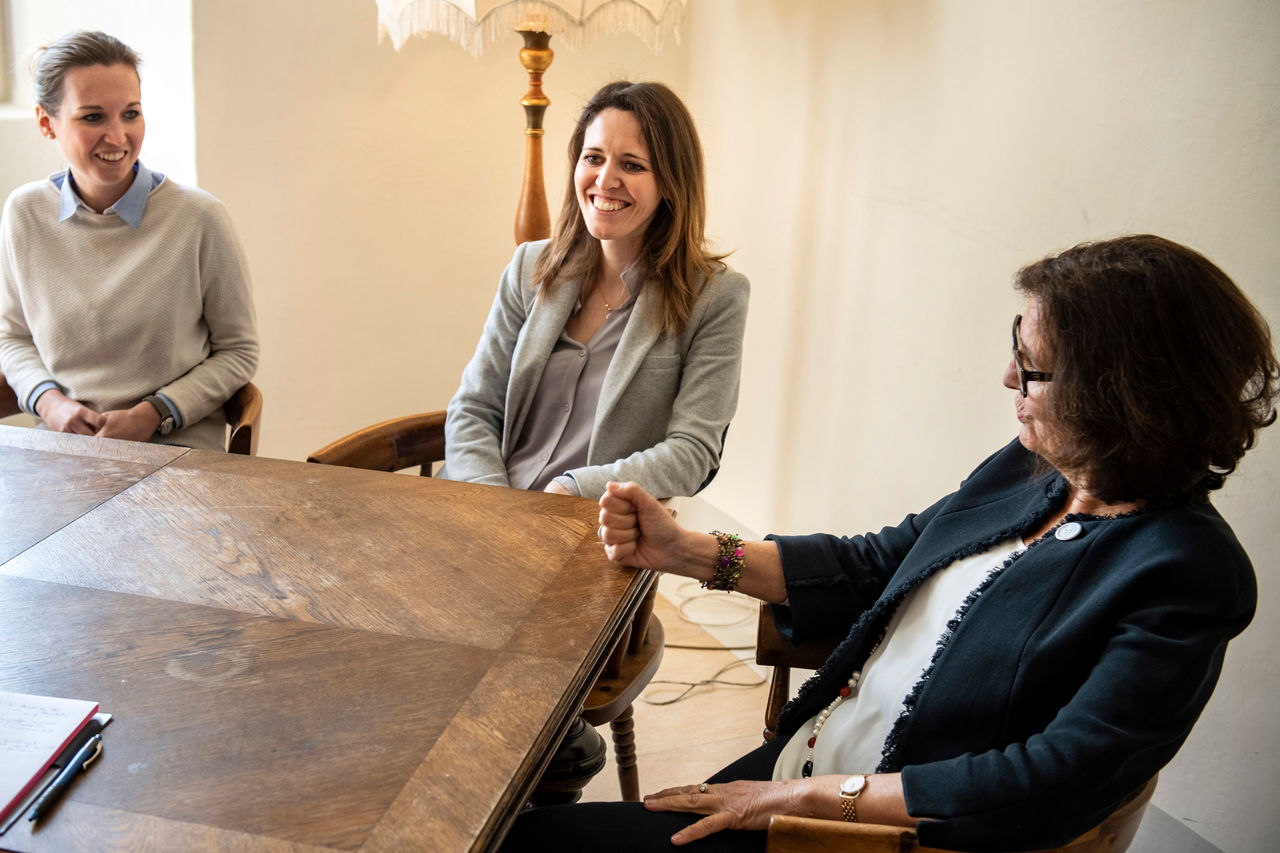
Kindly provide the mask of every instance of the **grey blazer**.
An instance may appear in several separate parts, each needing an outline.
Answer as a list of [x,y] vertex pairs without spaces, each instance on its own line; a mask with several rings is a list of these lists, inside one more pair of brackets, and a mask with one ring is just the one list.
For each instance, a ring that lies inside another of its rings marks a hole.
[[[569,470],[584,497],[600,497],[608,480],[635,481],[657,497],[693,494],[719,464],[724,432],[736,408],[749,289],[746,277],[726,269],[706,281],[683,332],[674,338],[662,332],[654,284],[642,287],[602,385],[588,450],[588,466]],[[547,240],[521,244],[503,274],[477,349],[463,374],[459,390],[449,404],[446,422],[446,459],[441,478],[508,486],[506,462],[516,446],[544,367],[579,297],[581,280],[563,283],[549,299],[539,296],[532,282],[533,265]]]

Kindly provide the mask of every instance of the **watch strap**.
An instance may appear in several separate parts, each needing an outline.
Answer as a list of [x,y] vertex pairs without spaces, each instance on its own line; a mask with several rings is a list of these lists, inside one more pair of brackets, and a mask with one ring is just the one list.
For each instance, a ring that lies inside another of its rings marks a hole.
[[855,803],[856,797],[846,794],[842,792],[840,796],[841,800],[841,806],[843,819],[848,822],[858,822]]
[[163,398],[157,395],[150,395],[144,398],[144,402],[148,403],[156,410],[160,417],[160,423],[156,431],[162,435],[167,435],[172,432],[176,424],[176,420],[175,415]]
[[[867,777],[863,775],[849,777],[840,787],[839,792],[843,820],[850,822],[859,822],[856,810],[856,799],[865,791],[867,784]],[[845,790],[848,783],[854,779],[859,780],[852,791]]]

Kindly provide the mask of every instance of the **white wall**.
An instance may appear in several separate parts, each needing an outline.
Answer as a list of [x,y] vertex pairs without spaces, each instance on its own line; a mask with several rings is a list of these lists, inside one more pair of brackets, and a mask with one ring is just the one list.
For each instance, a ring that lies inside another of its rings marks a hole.
[[[756,530],[874,530],[948,492],[975,463],[1014,435],[1013,401],[999,380],[1008,359],[1009,324],[1019,304],[1008,283],[1017,266],[1078,241],[1146,230],[1186,242],[1220,263],[1274,322],[1280,325],[1280,139],[1280,5],[1268,2],[1149,0],[911,2],[907,0],[746,3],[700,0],[692,4],[690,93],[712,164],[712,227],[740,248],[733,260],[754,282],[742,401],[730,435],[726,464],[707,497]],[[1162,778],[1155,803],[1227,851],[1265,851],[1280,828],[1274,803],[1280,784],[1280,665],[1273,651],[1280,642],[1279,530],[1280,426],[1270,429],[1216,502],[1256,561],[1261,601],[1253,626],[1232,645],[1218,691],[1188,744]]]
[[[966,0],[807,0],[695,0],[683,43],[653,57],[632,37],[597,43],[579,55],[561,49],[548,75],[547,179],[554,208],[560,203],[567,129],[585,96],[615,77],[664,80],[686,96],[699,122],[710,164],[711,232],[754,283],[741,402],[722,472],[705,496],[754,530],[864,530],[892,522],[939,496],[1014,431],[1010,394],[999,386],[1016,299],[1008,283],[1017,266],[1080,240],[1145,229],[1187,242],[1223,265],[1274,322],[1280,323],[1280,145],[1280,5],[1264,0]],[[518,36],[477,60],[440,38],[412,40],[400,54],[377,42],[373,0],[149,0],[142,8],[187,7],[192,28],[199,183],[228,203],[252,264],[263,339],[264,455],[297,458],[351,429],[396,414],[442,407],[455,388],[507,258],[523,148]],[[1274,428],[1217,501],[1257,562],[1261,597],[1258,619],[1231,648],[1221,686],[1190,742],[1163,776],[1155,802],[1227,851],[1260,851],[1280,827],[1272,802],[1280,786],[1278,629],[1280,428]],[[187,69],[164,66],[141,40],[151,153],[157,121],[182,114],[182,105],[157,106],[152,86]],[[0,191],[44,173],[45,165],[10,165],[10,138],[1,136]],[[59,5],[85,17],[107,5],[84,2]],[[157,152],[147,162],[178,174]]]

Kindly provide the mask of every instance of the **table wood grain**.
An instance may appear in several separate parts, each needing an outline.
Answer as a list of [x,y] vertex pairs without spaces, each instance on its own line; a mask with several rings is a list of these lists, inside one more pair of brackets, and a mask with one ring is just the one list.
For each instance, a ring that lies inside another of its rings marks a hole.
[[167,460],[122,461],[107,450],[57,438],[45,449],[0,433],[0,483],[12,482],[55,508],[89,469],[95,497],[66,523],[27,527],[46,534],[0,564],[0,689],[97,700],[117,718],[104,734],[104,756],[35,833],[23,823],[0,838],[0,846],[20,849],[485,850],[497,846],[650,581],[646,575],[610,565],[594,537],[596,507],[589,500],[204,451],[161,451]]
[[0,562],[9,559],[186,452],[185,448],[63,435],[23,427],[0,426]]

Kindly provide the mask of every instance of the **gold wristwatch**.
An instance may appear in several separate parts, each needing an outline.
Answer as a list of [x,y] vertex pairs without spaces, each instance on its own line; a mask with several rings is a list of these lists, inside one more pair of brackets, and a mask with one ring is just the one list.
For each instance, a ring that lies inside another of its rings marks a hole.
[[839,794],[841,801],[842,814],[845,821],[854,822],[858,821],[855,804],[856,799],[867,789],[868,776],[861,774],[857,774],[848,777],[840,783]]

